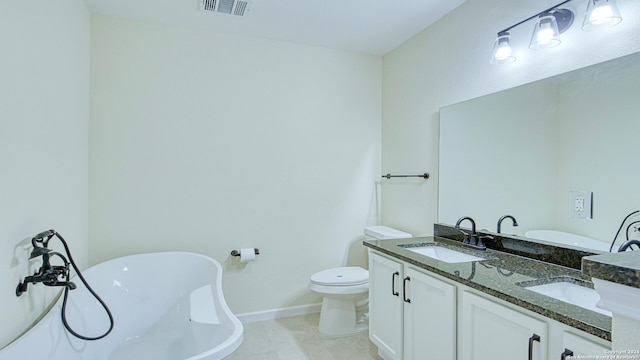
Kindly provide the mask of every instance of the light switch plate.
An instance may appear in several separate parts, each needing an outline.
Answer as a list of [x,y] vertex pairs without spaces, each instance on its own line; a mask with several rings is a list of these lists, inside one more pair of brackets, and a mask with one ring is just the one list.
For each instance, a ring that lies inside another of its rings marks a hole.
[[593,193],[588,191],[569,191],[569,207],[571,219],[572,218],[592,219],[592,203]]

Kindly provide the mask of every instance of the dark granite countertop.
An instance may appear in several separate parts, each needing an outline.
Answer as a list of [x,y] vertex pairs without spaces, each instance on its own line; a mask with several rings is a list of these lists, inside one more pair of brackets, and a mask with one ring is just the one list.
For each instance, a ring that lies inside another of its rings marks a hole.
[[[462,247],[459,242],[441,237],[424,237],[420,238],[380,240],[365,240],[364,245],[372,249],[447,278],[508,302],[581,330],[611,342],[611,317],[525,289],[522,285],[540,284],[554,282],[558,279],[563,279],[590,285],[590,277],[578,270],[489,249],[482,251]],[[398,245],[416,246],[436,244],[486,259],[487,260],[461,263],[446,263],[414,252]]]
[[620,253],[610,253],[585,257],[582,260],[582,268],[584,273],[590,277],[604,280],[636,288],[640,288],[640,251],[627,251]]

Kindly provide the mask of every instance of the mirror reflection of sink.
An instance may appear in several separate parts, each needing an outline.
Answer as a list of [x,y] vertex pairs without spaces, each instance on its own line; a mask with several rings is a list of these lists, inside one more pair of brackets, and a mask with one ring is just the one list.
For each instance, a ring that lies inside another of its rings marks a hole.
[[611,317],[613,313],[596,307],[596,303],[600,300],[600,296],[593,288],[589,287],[587,282],[569,277],[558,277],[540,281],[533,281],[518,283],[518,285],[524,288],[580,307],[603,314]]
[[414,246],[398,245],[410,251],[441,261],[448,263],[457,263],[477,261],[487,260],[486,259],[478,257],[462,252],[461,252],[444,247],[436,245]]

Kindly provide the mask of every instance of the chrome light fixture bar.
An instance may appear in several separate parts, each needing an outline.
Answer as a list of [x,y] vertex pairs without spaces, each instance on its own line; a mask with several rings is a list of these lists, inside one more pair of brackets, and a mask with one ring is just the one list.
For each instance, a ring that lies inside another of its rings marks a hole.
[[[563,5],[573,0],[566,0],[557,4],[511,26],[497,33],[497,37],[494,43],[493,51],[490,60],[490,64],[505,64],[514,62],[517,59],[511,47],[511,36],[509,31],[518,26],[533,19],[536,19],[533,33],[530,42],[529,48],[535,50],[549,48],[557,46],[561,43],[560,35],[570,28],[574,20],[574,14],[571,10],[559,8]],[[604,27],[616,25],[622,21],[622,18],[614,0],[588,0],[587,10],[585,18],[582,25],[583,30],[587,31],[600,27]]]

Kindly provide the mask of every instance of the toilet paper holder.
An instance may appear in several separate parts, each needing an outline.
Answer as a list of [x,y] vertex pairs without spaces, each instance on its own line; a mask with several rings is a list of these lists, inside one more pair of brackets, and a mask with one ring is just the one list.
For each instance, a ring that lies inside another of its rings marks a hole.
[[[240,256],[240,251],[238,250],[232,250],[231,252],[231,256]],[[259,255],[260,253],[258,248],[254,248],[255,255]]]

